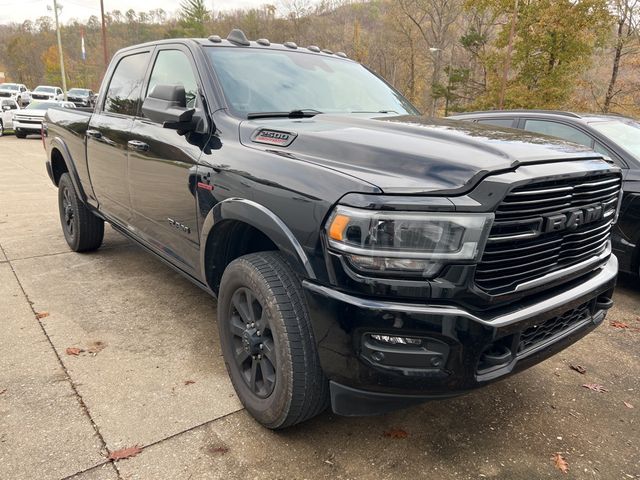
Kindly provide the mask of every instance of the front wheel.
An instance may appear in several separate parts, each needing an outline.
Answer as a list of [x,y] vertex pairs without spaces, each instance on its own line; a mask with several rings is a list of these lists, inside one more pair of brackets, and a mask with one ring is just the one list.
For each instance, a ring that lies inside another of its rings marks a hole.
[[222,350],[229,375],[241,402],[256,420],[268,428],[279,429],[294,425],[315,416],[328,406],[328,382],[321,369],[309,315],[300,281],[292,269],[279,252],[261,252],[243,256],[231,262],[224,272],[221,283],[218,302],[218,325]]
[[19,131],[15,131],[15,136],[20,139],[23,139],[27,137],[26,133]]
[[4,128],[2,120],[0,120],[0,137],[3,136],[4,132]]
[[78,198],[69,173],[63,173],[60,179],[58,195],[60,218],[65,239],[72,250],[78,252],[86,252],[95,250],[99,248],[103,240],[104,232],[104,221],[100,218],[94,215]]

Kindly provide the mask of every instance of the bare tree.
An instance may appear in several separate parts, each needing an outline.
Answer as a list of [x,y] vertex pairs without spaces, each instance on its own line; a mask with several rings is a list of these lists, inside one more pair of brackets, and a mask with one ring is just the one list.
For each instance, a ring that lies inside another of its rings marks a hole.
[[613,100],[622,90],[616,89],[616,85],[618,78],[620,68],[623,57],[631,53],[630,45],[636,40],[635,36],[638,30],[638,26],[640,19],[640,0],[614,0],[610,2],[610,7],[616,17],[616,39],[612,69],[610,78],[602,109],[605,114],[610,110]]
[[[431,59],[432,67],[432,74],[431,83],[432,87],[439,83],[443,68],[443,52],[450,47],[455,37],[454,26],[461,14],[463,6],[461,0],[397,0],[403,13],[408,17],[418,30]],[[432,96],[429,100],[429,114],[434,117],[437,105],[437,99]]]

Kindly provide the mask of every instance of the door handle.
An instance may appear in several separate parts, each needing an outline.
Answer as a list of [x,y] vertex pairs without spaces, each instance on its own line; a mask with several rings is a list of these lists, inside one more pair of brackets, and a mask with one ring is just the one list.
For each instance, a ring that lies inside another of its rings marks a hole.
[[148,144],[138,140],[131,140],[127,142],[127,144],[128,148],[132,150],[139,151],[147,151],[149,150],[149,146]]
[[102,134],[100,131],[94,130],[87,130],[86,132],[86,136],[89,137],[97,139],[102,138]]

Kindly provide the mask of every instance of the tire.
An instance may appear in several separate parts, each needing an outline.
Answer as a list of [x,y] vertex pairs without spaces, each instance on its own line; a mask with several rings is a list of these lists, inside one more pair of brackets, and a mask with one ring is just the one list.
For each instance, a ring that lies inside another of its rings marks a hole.
[[4,128],[2,120],[0,120],[0,137],[3,136],[4,132]]
[[62,229],[67,243],[72,250],[76,252],[86,252],[93,251],[99,248],[103,240],[104,234],[104,221],[92,213],[78,198],[74,186],[68,173],[63,173],[59,182],[58,198],[60,217]]
[[321,369],[309,315],[300,281],[292,269],[279,252],[261,252],[243,256],[231,262],[225,270],[221,282],[218,301],[218,328],[226,367],[236,392],[244,406],[255,419],[264,426],[271,429],[285,428],[304,421],[322,412],[328,405],[328,382]]
[[15,131],[15,136],[20,139],[22,139],[26,138],[27,134],[23,132],[19,131]]

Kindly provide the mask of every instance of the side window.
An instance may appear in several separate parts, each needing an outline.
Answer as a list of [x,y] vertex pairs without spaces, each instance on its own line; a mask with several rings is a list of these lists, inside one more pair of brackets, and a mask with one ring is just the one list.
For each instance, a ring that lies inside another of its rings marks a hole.
[[477,123],[482,124],[495,126],[500,127],[512,128],[514,123],[513,119],[508,119],[500,118],[502,119],[492,118],[487,119],[481,119],[477,120]]
[[538,120],[526,120],[524,129],[531,132],[539,133],[557,137],[575,143],[581,144],[589,147],[593,147],[593,140],[587,135],[575,128],[567,125],[552,121]]
[[156,85],[181,85],[185,88],[187,103],[187,107],[191,108],[195,107],[198,88],[195,76],[191,65],[187,56],[183,51],[177,50],[161,50],[158,54],[151,75],[145,98],[146,98]]
[[137,115],[145,73],[150,55],[148,52],[123,57],[119,62],[110,81],[107,91],[104,107],[105,112],[114,113],[133,116]]

